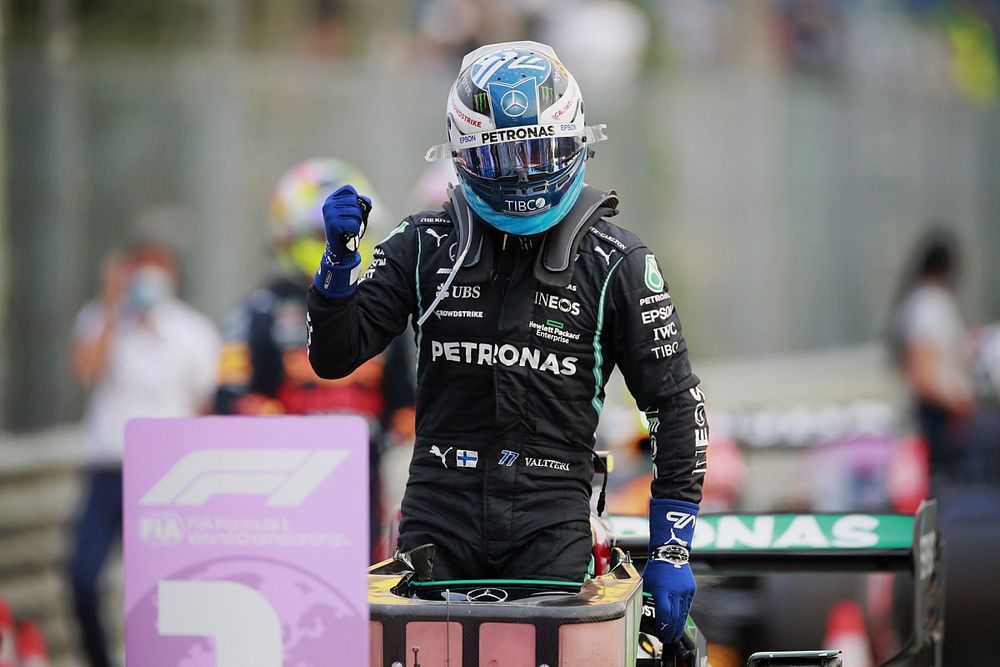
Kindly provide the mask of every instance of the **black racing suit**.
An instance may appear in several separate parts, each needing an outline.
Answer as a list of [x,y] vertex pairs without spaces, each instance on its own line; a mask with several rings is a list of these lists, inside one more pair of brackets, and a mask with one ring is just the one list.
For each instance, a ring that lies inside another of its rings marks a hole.
[[473,282],[463,267],[445,298],[421,327],[416,324],[455,262],[457,233],[447,212],[441,211],[411,215],[374,250],[374,262],[353,297],[329,301],[310,288],[308,301],[311,332],[310,361],[321,377],[341,377],[381,350],[412,321],[418,352],[416,438],[402,510],[399,545],[404,550],[429,542],[437,545],[436,578],[530,577],[582,581],[590,561],[591,543],[589,520],[594,470],[592,448],[607,379],[617,363],[639,407],[650,417],[655,474],[652,495],[699,503],[705,464],[704,398],[690,364],[678,317],[653,255],[635,235],[602,219],[597,221],[579,244],[570,285],[559,289],[540,284],[532,271],[541,238],[506,236],[490,228],[485,254],[492,258],[492,270]]

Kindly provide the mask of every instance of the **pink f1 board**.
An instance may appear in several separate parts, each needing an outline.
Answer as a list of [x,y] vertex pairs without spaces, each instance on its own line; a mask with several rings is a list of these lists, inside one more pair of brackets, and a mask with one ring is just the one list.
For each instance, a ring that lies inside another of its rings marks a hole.
[[123,534],[125,569],[126,657],[129,667],[309,667],[367,665],[369,645],[366,567],[368,563],[368,434],[366,422],[356,417],[214,417],[178,420],[134,420],[126,427]]

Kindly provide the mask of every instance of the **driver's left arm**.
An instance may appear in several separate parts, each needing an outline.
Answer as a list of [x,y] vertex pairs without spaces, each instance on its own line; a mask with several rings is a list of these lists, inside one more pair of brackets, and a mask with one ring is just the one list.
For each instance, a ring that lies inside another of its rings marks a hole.
[[687,348],[676,309],[652,252],[642,245],[626,254],[612,277],[611,301],[607,305],[612,308],[614,345],[617,363],[638,406],[648,419],[651,440],[654,478],[651,485],[651,498],[677,500],[700,504],[702,482],[705,474],[708,437],[704,396],[699,387],[699,380],[692,371]]
[[619,266],[612,291],[616,358],[636,402],[648,419],[653,452],[653,473],[649,518],[649,547],[647,563],[643,571],[644,589],[654,599],[656,634],[663,643],[676,642],[682,634],[697,587],[689,562],[706,463],[708,434],[703,393],[698,386],[698,379],[692,372],[676,309],[655,259],[648,249],[640,246],[626,255]]

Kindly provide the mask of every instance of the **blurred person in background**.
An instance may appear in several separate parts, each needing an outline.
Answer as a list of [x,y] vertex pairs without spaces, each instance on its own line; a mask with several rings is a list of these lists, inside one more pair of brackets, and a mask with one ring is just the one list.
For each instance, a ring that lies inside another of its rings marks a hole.
[[974,385],[967,353],[967,334],[955,296],[960,270],[959,244],[955,233],[943,228],[930,230],[918,243],[899,289],[892,314],[890,340],[892,357],[903,372],[914,398],[918,428],[929,449],[933,492],[939,491],[939,484],[949,477],[962,454],[964,439],[975,410]]
[[368,422],[370,435],[371,510],[371,535],[373,554],[382,518],[378,472],[380,452],[392,442],[410,442],[413,432],[413,385],[411,355],[404,340],[390,346],[385,354],[374,357],[345,379],[323,380],[313,372],[307,357],[306,290],[325,248],[322,205],[326,197],[344,183],[358,183],[369,189],[368,181],[357,168],[337,159],[313,159],[293,167],[280,179],[272,199],[270,219],[270,240],[278,263],[278,274],[248,296],[229,322],[219,366],[219,385],[215,401],[216,413],[245,415],[318,414],[344,413],[361,416]]
[[104,262],[101,296],[81,309],[74,328],[71,355],[73,375],[90,392],[83,425],[86,462],[86,491],[74,529],[74,546],[69,562],[69,575],[82,642],[90,666],[103,667],[112,664],[101,618],[99,580],[108,552],[120,536],[122,505],[122,482],[121,465],[126,421],[135,418],[193,417],[209,406],[214,385],[214,364],[221,340],[212,322],[178,298],[178,262],[171,248],[155,240],[140,240],[122,252],[112,252]]
[[487,45],[467,55],[447,100],[446,116],[449,142],[430,148],[426,159],[454,159],[460,183],[443,209],[410,215],[374,249],[374,261],[362,281],[359,248],[372,202],[345,185],[324,202],[327,248],[309,290],[310,361],[321,377],[344,377],[380,351],[412,323],[419,350],[417,437],[403,503],[398,548],[403,551],[434,543],[434,576],[440,579],[496,577],[537,578],[584,582],[592,559],[590,505],[596,458],[592,447],[605,393],[605,380],[617,364],[650,423],[656,471],[649,502],[650,556],[642,577],[656,604],[655,632],[664,644],[680,637],[696,588],[688,560],[701,493],[708,439],[704,395],[692,370],[676,309],[655,256],[635,234],[605,220],[617,213],[618,195],[584,185],[584,173],[591,146],[604,138],[601,127],[586,127],[583,100],[576,82],[550,47],[530,41]]

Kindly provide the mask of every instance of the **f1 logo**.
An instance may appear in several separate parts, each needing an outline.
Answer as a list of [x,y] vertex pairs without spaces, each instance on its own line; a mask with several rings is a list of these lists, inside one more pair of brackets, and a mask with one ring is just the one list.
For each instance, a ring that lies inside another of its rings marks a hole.
[[513,465],[519,456],[520,455],[516,452],[508,450],[501,450],[501,457],[499,461],[499,466],[505,466],[509,467]]
[[140,501],[140,505],[179,506],[200,506],[219,495],[267,495],[265,505],[289,507],[301,505],[348,456],[348,450],[268,449],[209,449],[190,453],[180,460],[143,495]]

